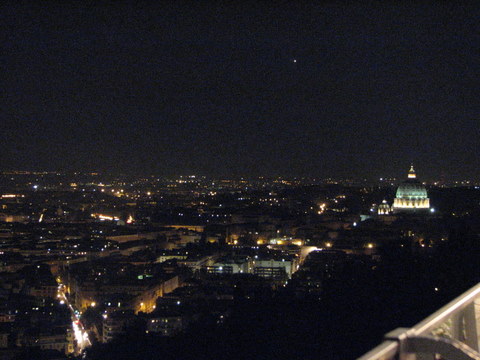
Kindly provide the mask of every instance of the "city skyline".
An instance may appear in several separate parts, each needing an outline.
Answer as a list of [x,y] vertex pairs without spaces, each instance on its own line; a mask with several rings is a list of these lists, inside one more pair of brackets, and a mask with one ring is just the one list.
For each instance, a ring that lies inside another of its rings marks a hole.
[[[215,175],[203,173],[172,173],[168,174],[159,172],[124,172],[89,170],[71,170],[67,171],[58,169],[54,170],[39,169],[35,170],[29,169],[15,169],[0,169],[0,174],[5,175],[32,175],[85,176],[95,176],[100,179],[111,178],[129,178],[142,177],[174,180],[175,179],[200,180],[198,179],[211,180],[239,180],[243,179],[248,180],[273,180],[278,179],[308,181],[315,183],[320,183],[332,181],[367,183],[384,183],[393,185],[408,178],[405,169],[396,169],[395,173],[386,173],[379,177],[368,176],[368,173],[363,176],[318,176],[305,174],[303,175],[287,174],[269,175],[251,175],[245,174]],[[448,176],[443,172],[428,178],[424,176],[419,177],[422,183],[432,185],[478,185],[480,182],[479,178],[469,177],[464,177],[452,175]],[[411,162],[409,166],[414,166]],[[415,165],[416,168],[422,168]]]
[[[7,359],[152,359],[229,359],[233,358],[276,359],[354,359],[370,350],[392,329],[401,328],[411,334],[418,328],[423,332],[416,336],[437,334],[438,329],[445,329],[445,337],[431,339],[427,352],[434,353],[448,345],[462,357],[466,348],[456,344],[466,344],[478,349],[477,328],[470,326],[479,313],[463,303],[474,305],[480,294],[478,258],[480,254],[480,182],[422,182],[421,171],[410,164],[398,179],[384,178],[373,181],[275,177],[249,178],[220,178],[193,175],[178,177],[130,175],[116,176],[112,173],[0,171],[0,353]],[[389,339],[376,350],[380,359],[393,359],[413,350]],[[422,325],[434,318],[436,327]],[[456,325],[451,316],[466,319]],[[408,341],[417,341],[418,337],[407,336]],[[390,356],[384,357],[387,344]]]

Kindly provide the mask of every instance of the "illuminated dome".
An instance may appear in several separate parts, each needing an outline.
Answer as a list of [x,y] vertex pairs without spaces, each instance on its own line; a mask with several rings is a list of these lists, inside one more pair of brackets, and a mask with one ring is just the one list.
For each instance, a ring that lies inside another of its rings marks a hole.
[[378,215],[389,215],[391,212],[391,208],[389,204],[388,204],[386,200],[383,200],[381,204],[379,205],[378,210]]
[[428,195],[426,190],[422,183],[417,180],[415,171],[412,164],[408,174],[408,179],[401,184],[398,188],[396,194],[396,198],[394,199],[393,210],[397,212],[405,211],[426,210],[430,207]]
[[424,199],[428,198],[427,192],[424,186],[420,182],[410,181],[412,180],[407,180],[398,187],[396,194],[396,198],[401,199]]

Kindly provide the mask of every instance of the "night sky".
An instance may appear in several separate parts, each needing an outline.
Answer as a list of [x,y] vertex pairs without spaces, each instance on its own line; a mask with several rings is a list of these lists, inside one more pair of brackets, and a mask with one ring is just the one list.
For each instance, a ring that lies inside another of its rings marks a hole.
[[479,154],[480,74],[480,7],[473,2],[468,5],[453,5],[448,2],[357,2],[363,4],[324,2],[239,2],[235,5],[211,1],[171,2],[29,2],[3,2],[0,11],[1,43],[0,169],[83,171],[105,171],[117,173],[196,174],[219,176],[262,175],[358,177],[405,176],[411,161],[415,163],[420,179],[438,179],[443,172],[447,178],[480,178]]

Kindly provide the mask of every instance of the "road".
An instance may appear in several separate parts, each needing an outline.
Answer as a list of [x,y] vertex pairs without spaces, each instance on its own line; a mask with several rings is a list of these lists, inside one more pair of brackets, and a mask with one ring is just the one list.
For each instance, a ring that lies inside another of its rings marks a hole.
[[83,352],[85,348],[91,346],[91,342],[86,331],[80,321],[80,316],[79,312],[75,310],[68,300],[64,292],[63,286],[60,283],[59,287],[58,294],[59,301],[64,304],[67,305],[70,310],[71,314],[72,326],[73,332],[76,342],[75,354],[79,354]]

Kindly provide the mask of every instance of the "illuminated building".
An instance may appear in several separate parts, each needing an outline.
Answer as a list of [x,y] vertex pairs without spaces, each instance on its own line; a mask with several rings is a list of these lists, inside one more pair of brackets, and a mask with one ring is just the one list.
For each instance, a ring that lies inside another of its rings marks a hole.
[[378,207],[378,215],[389,215],[391,212],[391,208],[389,204],[388,204],[386,200],[383,200],[381,204]]
[[111,314],[103,320],[103,342],[106,343],[121,335],[125,334],[126,329],[125,328],[134,321],[135,318],[133,312],[128,310],[126,311],[118,311]]
[[289,258],[275,259],[261,259],[255,260],[254,264],[254,274],[264,278],[276,279],[277,280],[286,279],[290,279],[292,275],[298,268],[298,263],[295,257],[287,257]]
[[412,212],[424,210],[428,210],[430,208],[430,204],[426,189],[425,188],[422,183],[417,180],[415,171],[412,165],[408,173],[408,179],[401,184],[399,186],[397,190],[393,205],[393,211],[397,213],[400,212]]
[[178,314],[166,314],[160,315],[155,315],[147,322],[147,326],[148,332],[157,333],[161,334],[165,336],[172,336],[184,330],[188,324],[186,316]]

